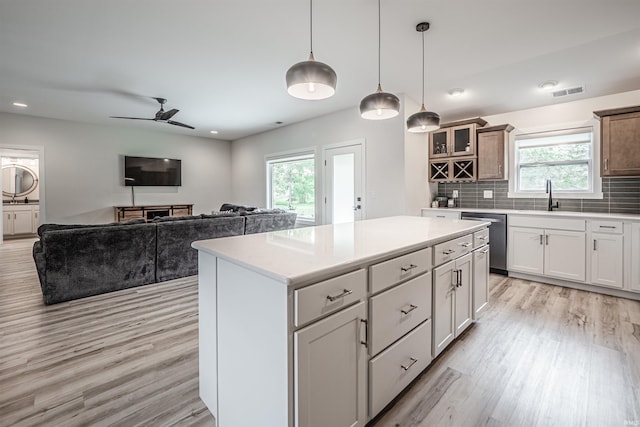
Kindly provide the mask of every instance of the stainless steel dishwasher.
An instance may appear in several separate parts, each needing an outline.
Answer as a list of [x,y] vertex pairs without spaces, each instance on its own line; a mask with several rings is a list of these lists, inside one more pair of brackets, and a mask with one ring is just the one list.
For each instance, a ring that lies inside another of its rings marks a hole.
[[507,214],[502,214],[479,212],[463,212],[461,214],[461,219],[486,221],[491,223],[489,227],[490,255],[490,272],[499,274],[507,275]]

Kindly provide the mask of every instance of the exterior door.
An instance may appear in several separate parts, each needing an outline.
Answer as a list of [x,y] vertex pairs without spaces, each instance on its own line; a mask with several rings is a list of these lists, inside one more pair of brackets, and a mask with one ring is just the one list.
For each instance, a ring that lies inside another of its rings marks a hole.
[[346,223],[357,221],[363,219],[364,202],[363,197],[364,170],[363,163],[363,144],[359,142],[354,144],[348,144],[324,149],[324,172],[325,182],[324,213],[325,223],[331,224]]

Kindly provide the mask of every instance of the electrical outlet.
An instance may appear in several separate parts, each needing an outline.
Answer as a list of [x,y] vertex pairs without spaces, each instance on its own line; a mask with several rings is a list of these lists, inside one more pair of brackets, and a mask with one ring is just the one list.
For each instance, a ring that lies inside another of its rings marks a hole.
[[491,190],[484,190],[483,195],[483,196],[485,199],[489,199],[493,198],[493,191]]
[[452,192],[452,196],[453,198],[457,198],[459,197],[458,190],[453,190]]

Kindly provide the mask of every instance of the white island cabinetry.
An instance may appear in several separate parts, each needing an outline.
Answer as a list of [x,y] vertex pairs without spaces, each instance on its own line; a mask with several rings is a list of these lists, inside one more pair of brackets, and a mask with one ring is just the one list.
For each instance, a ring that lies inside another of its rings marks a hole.
[[432,247],[443,242],[454,241],[484,228],[489,224],[475,221],[446,221],[415,217],[393,217],[362,221],[351,224],[328,225],[194,242],[193,247],[199,250],[199,306],[200,396],[216,418],[216,425],[223,427],[242,425],[309,426],[363,426],[398,394],[431,362],[432,306]]

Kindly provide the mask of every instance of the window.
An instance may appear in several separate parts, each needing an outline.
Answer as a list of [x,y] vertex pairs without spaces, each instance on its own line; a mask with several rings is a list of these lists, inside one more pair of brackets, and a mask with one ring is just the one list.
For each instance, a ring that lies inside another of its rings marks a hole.
[[267,158],[267,203],[269,208],[278,208],[297,213],[299,221],[310,223],[315,223],[316,210],[315,205],[315,152],[308,152],[291,155]]
[[582,127],[558,131],[544,132],[520,135],[515,136],[515,192],[533,197],[533,193],[545,193],[547,178],[552,181],[554,192],[566,195],[570,193],[577,194],[581,197],[594,193],[600,189],[595,187],[593,127]]

